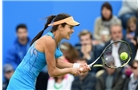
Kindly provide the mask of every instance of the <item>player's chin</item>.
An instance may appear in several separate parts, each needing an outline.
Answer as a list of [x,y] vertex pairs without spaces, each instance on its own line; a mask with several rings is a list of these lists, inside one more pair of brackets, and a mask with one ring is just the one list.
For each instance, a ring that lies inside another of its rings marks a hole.
[[67,36],[65,39],[69,40],[70,38],[70,36]]

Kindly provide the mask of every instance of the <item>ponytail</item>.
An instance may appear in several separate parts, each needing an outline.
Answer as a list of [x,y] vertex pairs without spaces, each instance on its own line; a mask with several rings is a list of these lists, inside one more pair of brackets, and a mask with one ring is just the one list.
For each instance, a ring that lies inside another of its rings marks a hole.
[[46,29],[48,28],[48,23],[49,25],[56,16],[54,15],[52,15],[48,17],[47,22],[45,25],[44,29],[39,32],[34,38],[31,42],[30,46],[38,39],[41,37],[45,30]]

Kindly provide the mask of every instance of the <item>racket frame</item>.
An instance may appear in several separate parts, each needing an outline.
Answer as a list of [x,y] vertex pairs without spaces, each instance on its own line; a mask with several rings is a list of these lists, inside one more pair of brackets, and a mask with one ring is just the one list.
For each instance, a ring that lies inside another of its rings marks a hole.
[[[119,41],[116,41],[112,43],[111,43],[105,47],[101,54],[100,55],[95,61],[88,65],[90,68],[95,67],[100,67],[107,66],[109,68],[119,68],[123,67],[128,64],[131,59],[132,55],[132,51],[129,44],[125,41],[121,40],[117,40]],[[103,55],[107,48],[111,45],[115,43],[119,43],[117,42],[122,42],[126,44],[127,44],[128,47],[130,51],[130,55],[129,58],[126,63],[119,67],[113,67],[106,65],[105,61],[103,57]],[[95,64],[101,57],[103,64]]]

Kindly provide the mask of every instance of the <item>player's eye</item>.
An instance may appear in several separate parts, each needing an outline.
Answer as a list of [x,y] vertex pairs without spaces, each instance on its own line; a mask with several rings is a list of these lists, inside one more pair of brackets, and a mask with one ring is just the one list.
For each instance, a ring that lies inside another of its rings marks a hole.
[[71,29],[73,29],[73,26],[68,27]]

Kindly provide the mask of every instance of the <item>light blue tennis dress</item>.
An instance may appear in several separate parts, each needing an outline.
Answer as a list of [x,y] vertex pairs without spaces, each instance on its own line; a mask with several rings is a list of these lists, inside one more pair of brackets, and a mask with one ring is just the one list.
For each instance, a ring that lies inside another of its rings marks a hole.
[[[10,80],[9,84],[7,88],[7,90],[35,90],[35,86],[37,77],[42,70],[46,65],[46,61],[45,54],[42,52],[38,51],[35,47],[35,43],[33,43],[31,47],[29,49],[27,53],[20,64],[19,65],[12,76]],[[55,53],[55,58],[57,58],[63,55],[59,47],[57,47]],[[52,32],[48,32],[47,35],[50,36],[54,39],[54,34]]]

